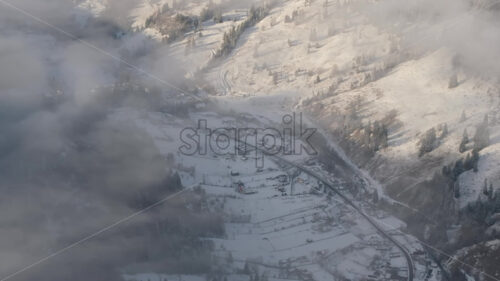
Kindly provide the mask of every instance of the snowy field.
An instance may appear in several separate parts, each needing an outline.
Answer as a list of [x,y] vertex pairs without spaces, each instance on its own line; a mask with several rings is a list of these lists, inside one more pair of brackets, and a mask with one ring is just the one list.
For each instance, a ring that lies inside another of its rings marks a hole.
[[[184,185],[198,184],[215,203],[212,207],[224,211],[226,235],[223,239],[206,238],[214,243],[213,258],[227,270],[226,279],[248,281],[250,275],[258,273],[269,280],[294,280],[298,279],[327,280],[338,278],[348,278],[352,280],[407,280],[407,264],[399,249],[383,238],[363,217],[336,195],[324,193],[318,180],[270,157],[264,158],[264,168],[256,168],[254,159],[243,156],[222,157],[214,154],[186,156],[178,152],[174,157]],[[129,109],[124,109],[115,113],[113,117],[133,122],[150,134],[156,145],[165,156],[178,149],[181,144],[177,136],[184,127],[196,125],[181,121],[173,116],[157,113],[142,113]],[[432,263],[422,250],[422,246],[413,238],[400,232],[405,228],[404,223],[367,205],[363,207],[369,213],[376,215],[376,220],[414,254],[418,280],[437,280],[438,270],[433,268],[434,275],[428,275]],[[129,281],[177,280],[194,281],[205,278],[201,276],[167,275],[151,273],[128,272],[125,276]],[[199,113],[198,117],[207,118],[214,126],[239,122],[230,118],[211,113]],[[315,165],[315,170],[327,175],[320,165]],[[298,163],[310,158],[291,157]],[[261,118],[257,122],[256,126],[265,120]]]

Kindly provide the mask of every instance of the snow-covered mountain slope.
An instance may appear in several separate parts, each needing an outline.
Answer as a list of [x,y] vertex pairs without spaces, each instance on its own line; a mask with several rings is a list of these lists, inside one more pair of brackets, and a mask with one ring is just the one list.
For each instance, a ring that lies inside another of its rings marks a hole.
[[[357,0],[349,1],[332,0],[318,1],[291,0],[276,2],[264,19],[246,28],[239,38],[228,39],[230,31],[246,19],[247,11],[224,11],[224,23],[216,23],[212,19],[202,22],[199,30],[191,29],[169,43],[171,53],[191,77],[204,72],[204,79],[217,89],[218,101],[229,106],[245,103],[272,111],[291,110],[304,111],[334,138],[354,162],[380,182],[386,194],[406,207],[400,216],[413,218],[414,213],[421,213],[435,221],[434,226],[460,224],[463,212],[492,203],[500,183],[500,138],[497,121],[500,88],[497,80],[499,69],[497,62],[500,56],[495,50],[499,42],[496,1],[410,1],[406,2]],[[168,1],[137,1],[125,14],[132,30],[142,32],[160,42],[170,38],[161,24],[148,25],[149,19],[163,10]],[[107,2],[93,2],[89,0],[81,3],[80,8],[99,18],[111,10]],[[436,234],[449,237],[429,238],[427,224],[413,226],[422,237],[439,240],[460,241],[469,246],[473,242],[446,232]],[[207,4],[194,1],[177,7],[174,13],[196,17]],[[220,59],[213,58],[223,42],[236,40],[235,49]],[[495,209],[487,211],[478,221],[488,222]],[[488,144],[482,143],[481,130],[489,131]],[[493,239],[496,233],[489,231],[479,239]],[[467,131],[469,142],[463,141]],[[240,105],[238,109],[251,110]],[[466,236],[462,229],[458,235]]]
[[[493,62],[499,53],[490,49],[497,41],[495,3],[483,1],[434,2],[430,1],[415,1],[400,5],[392,1],[292,1],[280,1],[265,19],[243,33],[234,51],[216,67],[207,72],[206,79],[219,89],[222,101],[235,96],[254,102],[271,98],[281,100],[281,104],[288,108],[307,112],[322,127],[328,130],[354,162],[370,173],[384,187],[387,194],[409,208],[398,210],[403,216],[414,217],[418,212],[435,219],[446,225],[458,223],[458,237],[449,236],[453,248],[496,237],[492,231],[472,239],[467,238],[471,228],[469,218],[477,214],[474,208],[491,208],[484,214],[473,219],[487,225],[491,214],[497,211],[493,202],[500,186],[500,146],[498,116],[500,87],[496,78],[497,68]],[[415,226],[417,232],[431,241],[438,238],[427,237],[428,229],[425,224]],[[485,127],[489,134],[487,145],[481,145],[481,132]],[[377,126],[382,128],[382,138],[377,133]],[[463,142],[465,131],[470,141]]]
[[[367,162],[364,168],[373,171],[374,176],[386,185],[390,184],[394,174],[400,174],[431,161],[436,163],[424,169],[427,173],[416,177],[415,181],[424,180],[443,167],[472,152],[459,153],[459,146],[464,130],[472,137],[478,124],[488,115],[490,119],[496,119],[498,102],[498,87],[495,81],[484,79],[454,64],[457,51],[445,45],[422,48],[415,43],[407,45],[412,32],[434,36],[438,36],[452,20],[441,22],[435,28],[424,24],[408,27],[403,34],[394,32],[373,22],[362,11],[357,11],[357,5],[335,1],[315,1],[304,7],[304,1],[286,1],[272,11],[269,16],[252,29],[245,33],[236,49],[226,61],[208,76],[211,81],[223,81],[217,85],[224,85],[223,92],[229,92],[235,95],[270,95],[287,92],[290,98],[294,98],[298,108],[307,109],[333,131],[346,124],[339,124],[339,116],[348,116],[352,103],[359,103],[359,124],[366,124],[383,119],[393,113],[398,125],[389,126],[388,147],[377,152],[376,161]],[[488,168],[481,169],[476,173],[467,172],[460,176],[460,186],[463,196],[459,200],[462,207],[477,198],[485,178],[495,183],[500,171],[494,159],[498,149],[496,143],[495,124],[491,124],[491,145],[480,153],[479,166]],[[422,157],[418,157],[420,136],[428,130],[445,124],[448,128],[448,135],[429,153]],[[449,88],[450,78],[456,74],[458,86]],[[465,112],[466,120],[461,120],[461,113]],[[297,15],[293,21],[289,21],[293,14]]]

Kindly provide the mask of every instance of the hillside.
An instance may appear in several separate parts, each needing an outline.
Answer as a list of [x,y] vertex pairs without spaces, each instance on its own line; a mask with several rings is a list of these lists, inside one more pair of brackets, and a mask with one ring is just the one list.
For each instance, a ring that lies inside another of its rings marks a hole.
[[[500,196],[500,143],[498,116],[500,90],[496,75],[500,69],[494,62],[499,56],[492,46],[496,45],[497,1],[410,1],[407,5],[388,1],[293,0],[255,2],[270,7],[263,19],[248,27],[236,38],[230,53],[216,58],[228,34],[247,20],[249,3],[242,4],[237,1],[216,1],[209,3],[194,1],[180,3],[163,1],[135,1],[127,11],[130,28],[159,42],[168,43],[169,53],[181,68],[184,77],[202,79],[198,83],[221,103],[248,112],[258,108],[285,113],[290,110],[307,112],[309,119],[326,132],[354,164],[366,172],[381,186],[366,187],[366,194],[377,192],[388,201],[384,208],[398,213],[401,219],[405,219],[414,235],[452,253],[461,248],[496,237],[495,227],[490,218],[500,208],[495,202]],[[95,17],[104,17],[114,10],[107,1],[82,1],[78,7],[88,11]],[[220,13],[221,22],[212,18],[201,19],[208,13]],[[471,228],[485,233],[472,239],[468,234]]]
[[[429,3],[416,3],[403,7],[384,2],[356,1],[283,1],[263,20],[243,35],[234,51],[207,75],[223,95],[264,101],[273,95],[289,108],[299,111],[306,111],[323,128],[327,129],[355,163],[365,170],[384,187],[385,192],[390,198],[410,207],[397,210],[408,219],[418,219],[417,212],[451,227],[463,227],[459,237],[435,238],[440,247],[455,249],[474,242],[466,239],[464,232],[473,217],[486,227],[490,224],[488,217],[499,207],[494,207],[483,216],[476,217],[468,213],[476,204],[486,204],[498,196],[500,148],[498,130],[499,86],[495,76],[496,66],[489,63],[488,56],[497,57],[498,53],[490,51],[490,45],[495,39],[477,34],[486,25],[495,21],[494,16],[496,12],[494,3],[474,2],[470,7],[465,3],[440,3],[433,6]],[[478,162],[454,169],[472,159],[474,146],[478,148]],[[487,144],[481,144],[480,129],[483,125],[488,129]],[[431,239],[422,232],[427,226],[418,224],[416,234],[425,239]],[[475,43],[456,45],[458,41],[468,37],[475,38]],[[374,124],[382,125],[383,131],[381,136],[374,135]],[[470,141],[460,148],[465,130]],[[397,16],[391,23],[381,17],[390,17],[392,12]],[[496,236],[489,234],[476,239],[492,239]],[[485,181],[488,189],[484,193]]]
[[21,0],[17,3],[0,0],[0,131],[6,132],[0,136],[0,235],[0,280],[16,280],[217,281],[389,281],[487,281],[500,279],[498,260],[500,233],[500,51],[500,0],[147,0]]

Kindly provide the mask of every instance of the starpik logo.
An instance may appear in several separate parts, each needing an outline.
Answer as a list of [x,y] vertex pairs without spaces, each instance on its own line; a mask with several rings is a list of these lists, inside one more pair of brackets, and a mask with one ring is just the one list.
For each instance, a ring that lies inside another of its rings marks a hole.
[[305,153],[312,156],[317,156],[317,151],[310,142],[317,129],[304,126],[301,113],[285,114],[281,119],[282,123],[276,127],[268,127],[264,128],[252,127],[239,128],[233,127],[225,127],[211,128],[207,119],[199,119],[197,123],[197,127],[188,127],[183,129],[180,133],[180,139],[182,144],[179,148],[180,153],[190,156],[199,155],[199,156],[214,155],[221,157],[242,156],[255,158],[257,168],[263,168],[265,155],[275,156],[278,155],[301,155]]

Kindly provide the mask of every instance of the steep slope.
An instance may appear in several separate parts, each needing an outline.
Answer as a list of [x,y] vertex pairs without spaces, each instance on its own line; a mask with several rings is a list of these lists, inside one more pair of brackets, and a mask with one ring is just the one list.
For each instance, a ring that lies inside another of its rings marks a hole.
[[[332,1],[291,0],[276,1],[276,5],[262,21],[244,31],[231,54],[210,66],[205,77],[223,96],[220,100],[242,97],[253,103],[280,105],[280,109],[294,109],[306,112],[339,143],[353,162],[368,172],[384,187],[383,191],[396,203],[387,200],[385,207],[396,212],[409,223],[409,229],[420,238],[451,253],[461,248],[498,237],[494,217],[500,209],[498,188],[500,177],[500,151],[497,118],[500,92],[496,78],[500,72],[497,63],[500,56],[495,49],[499,41],[497,1],[410,1],[406,3],[391,1]],[[182,34],[168,46],[190,77],[213,61],[213,55],[233,28],[246,18],[246,12],[234,10],[225,14],[224,24],[209,20],[201,23],[201,30],[179,30]],[[169,21],[177,15],[199,15],[207,3],[187,2],[177,6],[164,22],[148,23],[162,13],[166,4],[174,7],[174,1],[130,1],[120,9],[127,26],[159,41],[170,39],[167,30],[177,23]],[[110,17],[117,11],[108,1],[87,1],[79,3],[79,9],[98,17]],[[461,258],[468,259],[469,247],[461,251]],[[374,189],[367,188],[365,194],[373,193]],[[463,137],[467,131],[468,141]]]
[[[478,236],[475,240],[466,239],[467,228],[478,223],[477,231],[489,225],[488,219],[499,207],[494,202],[498,192],[500,168],[497,164],[500,158],[497,117],[499,101],[499,88],[495,77],[496,67],[487,61],[499,54],[490,50],[496,39],[487,36],[495,29],[485,25],[494,23],[494,3],[442,2],[412,2],[406,7],[385,0],[375,4],[370,1],[283,1],[262,21],[243,35],[233,53],[207,76],[222,87],[221,92],[243,97],[276,96],[290,108],[307,111],[324,128],[328,129],[352,159],[381,183],[390,197],[412,208],[397,209],[399,213],[415,225],[417,235],[452,251],[464,245],[494,238],[494,234]],[[446,234],[453,224],[458,225],[458,238]],[[484,215],[478,215],[474,208],[478,204],[488,209]],[[439,228],[421,221],[423,216],[438,222]],[[470,141],[461,145],[465,129]],[[463,44],[468,35],[474,42]],[[489,130],[489,137],[482,133]],[[477,48],[481,42],[485,48]],[[436,232],[434,238],[429,232]]]

